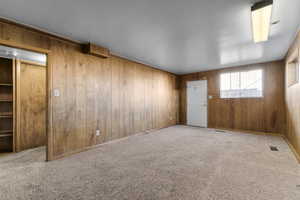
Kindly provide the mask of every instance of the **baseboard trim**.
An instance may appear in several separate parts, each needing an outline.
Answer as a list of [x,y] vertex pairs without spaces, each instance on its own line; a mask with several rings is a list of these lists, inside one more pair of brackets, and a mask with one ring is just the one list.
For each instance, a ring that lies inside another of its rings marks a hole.
[[300,164],[300,155],[295,148],[290,142],[288,138],[285,136],[283,136],[283,138],[286,142],[295,156],[299,164]]
[[213,129],[217,130],[228,131],[240,133],[252,134],[261,135],[267,135],[278,136],[282,137],[283,135],[280,133],[265,132],[261,131],[257,131],[241,129],[234,129],[218,127],[201,127],[195,126],[184,124],[178,124],[181,125],[191,127]]
[[[103,143],[91,146],[85,147],[85,148],[69,152],[66,153],[61,155],[56,156],[51,160],[46,160],[49,161],[56,160],[73,155],[78,153],[83,152],[101,147],[101,146],[106,145],[112,143],[120,142],[120,141],[128,139],[128,138],[146,134],[150,132],[154,132],[161,129],[167,128],[170,126],[162,128],[154,129],[150,130],[135,134],[122,138],[113,140]],[[283,138],[288,145],[291,150],[295,156],[299,164],[300,164],[300,155],[296,150],[292,144],[290,142],[287,137],[281,134],[277,133],[262,132],[245,130],[238,129],[234,129],[214,128],[210,128],[213,129],[222,130],[226,131],[230,131],[236,133],[240,133],[261,135],[265,135],[278,136]],[[189,125],[184,125],[187,126]]]
[[279,133],[266,132],[254,131],[250,130],[236,129],[219,128],[218,128],[211,128],[213,129],[227,131],[235,132],[236,134],[236,132],[239,133],[251,134],[260,135],[265,135],[278,136],[283,137],[283,135]]
[[142,135],[145,133],[143,132],[141,133],[139,133],[125,137],[109,141],[99,144],[98,144],[91,146],[85,147],[81,149],[73,151],[68,152],[57,156],[53,156],[55,157],[51,160],[47,160],[47,161],[51,161],[60,159],[76,154],[87,151],[98,148],[105,145],[113,143],[116,143],[127,139],[131,137]]
[[291,150],[296,158],[296,159],[300,165],[300,155],[295,148],[290,142],[286,136],[282,134],[278,133],[263,132],[253,131],[237,129],[233,129],[219,128],[210,128],[213,129],[225,131],[230,131],[236,133],[244,133],[248,134],[265,135],[278,136],[283,138],[288,145]]
[[295,148],[290,142],[286,136],[282,134],[278,133],[261,132],[253,131],[243,130],[231,129],[217,128],[215,129],[229,131],[233,132],[244,133],[260,135],[265,135],[278,136],[283,138],[288,145],[291,150],[296,158],[296,159],[300,165],[300,155]]
[[[142,135],[148,134],[152,132],[158,131],[158,130],[170,127],[172,126],[168,126],[166,127],[165,127],[154,129],[145,130],[145,131],[130,135],[126,137],[121,138],[112,140],[98,144],[91,146],[84,147],[84,148],[73,151],[67,152],[63,154],[55,156],[54,155],[52,159],[48,159],[45,161],[52,161],[65,158],[66,157],[83,152],[98,148],[100,147],[108,144],[120,142],[120,141],[129,139],[129,138]],[[176,125],[171,125],[174,126]]]

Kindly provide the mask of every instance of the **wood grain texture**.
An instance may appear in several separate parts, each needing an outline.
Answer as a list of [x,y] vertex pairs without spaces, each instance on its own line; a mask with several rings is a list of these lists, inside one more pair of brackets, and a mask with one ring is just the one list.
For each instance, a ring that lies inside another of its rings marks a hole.
[[286,64],[285,68],[286,72],[285,96],[285,97],[287,113],[287,131],[286,136],[290,143],[294,148],[294,149],[298,154],[298,159],[300,156],[300,84],[298,83],[295,84],[291,86],[289,86],[288,81],[288,63],[292,60],[294,59],[294,54],[297,53],[299,54],[300,44],[300,32],[299,32],[294,42],[290,48],[286,58]]
[[12,60],[10,59],[0,58],[0,65],[1,69],[0,70],[1,70],[0,77],[1,84],[6,84],[10,83],[11,84],[13,83],[12,70]]
[[13,96],[14,91],[13,72],[13,61],[12,59],[0,58],[0,113],[0,152],[8,152],[13,151],[13,145],[14,121],[13,108],[14,102],[13,103],[14,94]]
[[[48,133],[48,159],[50,160],[62,157],[68,155],[72,152],[77,152],[102,143],[135,134],[145,130],[161,128],[174,125],[178,122],[179,92],[176,88],[176,76],[170,73],[155,69],[145,65],[115,56],[104,59],[98,58],[94,56],[83,54],[81,50],[81,44],[65,41],[13,24],[4,22],[0,22],[0,39],[9,42],[20,45],[25,45],[36,48],[43,48],[52,51],[49,57],[48,72],[48,79],[49,89],[60,89],[60,97],[53,97],[49,90],[49,98],[51,101],[48,108],[51,124]],[[100,136],[95,135],[96,130],[100,130]]]
[[46,67],[24,61],[20,61],[17,67],[17,102],[16,106],[17,110],[17,123],[16,150],[20,151],[41,146],[46,145]]
[[[186,124],[186,85],[187,81],[207,79],[208,83],[208,95],[214,97],[208,100],[208,127],[213,128],[217,128],[234,129],[256,131],[276,133],[281,133],[282,135],[285,131],[285,120],[284,91],[284,64],[282,61],[274,62],[244,66],[196,73],[180,76],[180,121],[182,124]],[[259,68],[263,69],[264,77],[263,83],[264,85],[264,98],[250,98],[224,99],[220,98],[219,77],[222,72],[252,69],[256,69]]]
[[[176,124],[176,118],[178,110],[175,106],[171,106],[176,99],[177,92],[174,86],[176,82],[169,82],[176,77],[171,74],[147,67],[147,66],[117,57],[113,56],[107,59],[100,59],[96,57],[82,54],[76,47],[64,44],[53,40],[51,46],[53,74],[53,88],[59,89],[61,93],[61,97],[53,97],[53,116],[54,138],[54,146],[55,156],[59,156],[71,152],[116,139],[132,135],[149,129],[166,127]],[[156,82],[157,77],[163,78],[160,83]],[[95,136],[96,130],[100,130],[100,136]],[[160,94],[154,94],[158,90],[162,90]],[[153,123],[157,120],[162,122],[157,124]],[[151,87],[155,84],[159,84],[156,88]],[[155,109],[158,107],[164,108],[164,110]],[[172,117],[172,121],[165,119]],[[155,107],[151,106],[155,103]],[[164,101],[156,100],[160,99]]]
[[12,137],[0,137],[0,150],[1,154],[3,152],[9,152],[13,151],[13,142]]
[[89,43],[84,45],[83,46],[83,52],[89,54],[103,58],[108,58],[110,55],[110,53],[109,49],[93,44]]

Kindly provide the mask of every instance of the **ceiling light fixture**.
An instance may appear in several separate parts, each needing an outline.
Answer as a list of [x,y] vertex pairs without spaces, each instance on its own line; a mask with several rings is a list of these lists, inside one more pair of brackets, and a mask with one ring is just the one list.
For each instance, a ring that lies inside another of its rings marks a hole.
[[273,0],[265,0],[254,4],[251,8],[252,22],[253,35],[253,39],[255,43],[267,41],[269,36],[271,22],[272,8],[273,4]]

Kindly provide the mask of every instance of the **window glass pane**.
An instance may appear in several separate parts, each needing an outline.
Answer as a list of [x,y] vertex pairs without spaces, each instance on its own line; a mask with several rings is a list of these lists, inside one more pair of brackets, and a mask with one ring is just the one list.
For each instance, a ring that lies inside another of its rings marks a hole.
[[[250,71],[246,71],[221,74],[221,81],[220,92],[221,98],[229,98],[258,97],[262,97],[263,92],[262,91],[262,70],[254,70]],[[230,83],[230,86],[227,84]]]
[[231,85],[231,89],[240,89],[240,73],[238,72],[233,72],[235,73],[230,73]]
[[221,74],[221,90],[229,90],[230,88],[230,73],[223,73],[225,74]]

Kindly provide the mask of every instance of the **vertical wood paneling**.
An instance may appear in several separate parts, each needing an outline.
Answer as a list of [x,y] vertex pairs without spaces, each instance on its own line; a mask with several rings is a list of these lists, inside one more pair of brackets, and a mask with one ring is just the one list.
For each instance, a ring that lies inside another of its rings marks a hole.
[[[128,136],[146,130],[166,127],[177,123],[177,119],[169,120],[174,116],[178,116],[178,96],[179,92],[176,86],[175,75],[115,56],[107,59],[102,59],[81,53],[81,45],[53,38],[48,35],[37,32],[4,22],[0,22],[0,39],[17,43],[21,45],[26,45],[37,48],[42,48],[51,50],[49,71],[51,71],[52,79],[51,81],[53,89],[60,89],[60,97],[52,97],[52,106],[49,112],[52,112],[52,140],[50,144],[52,148],[48,157],[53,159],[65,156],[69,154],[83,150],[91,146],[112,140]],[[97,129],[101,130],[100,136],[95,135]]]
[[123,80],[121,75],[123,71],[123,64],[121,60],[119,59],[115,59],[111,60],[112,80],[112,119],[111,123],[112,129],[112,139],[122,138],[124,134],[123,123],[122,107],[123,103]]
[[134,88],[134,108],[133,106],[134,112],[134,132],[137,133],[143,131],[141,130],[145,130],[145,120],[144,116],[145,104],[145,95],[144,91],[145,87],[144,70],[142,65],[136,64],[135,67],[135,76],[134,81],[135,79]]
[[158,114],[161,112],[161,108],[160,103],[162,103],[161,100],[161,87],[163,87],[161,83],[161,77],[162,75],[156,70],[155,69],[153,74],[154,78],[154,112],[154,116],[155,120],[154,127],[159,128],[161,127],[161,118],[163,118],[163,116]]
[[145,88],[144,92],[145,98],[145,119],[146,123],[145,124],[145,129],[148,130],[153,129],[153,111],[152,109],[154,96],[153,98],[153,91],[152,87],[153,77],[152,75],[153,73],[151,68],[146,68],[145,66],[144,70],[145,80]]
[[[186,124],[186,81],[205,79],[208,81],[208,95],[213,97],[208,100],[208,127],[213,128],[238,129],[247,130],[266,132],[279,133],[283,134],[285,132],[286,122],[284,100],[284,87],[283,89],[284,81],[284,64],[282,61],[273,62],[239,67],[195,73],[181,76],[180,79],[180,121],[182,124]],[[251,98],[229,99],[221,99],[219,93],[219,79],[220,73],[235,70],[256,69],[254,68],[262,68],[264,71],[264,98]]]
[[[299,160],[300,158],[300,85],[299,83],[291,86],[288,86],[288,64],[291,60],[292,55],[293,55],[297,50],[299,55],[300,53],[299,51],[300,47],[300,32],[299,32],[296,39],[290,48],[286,59],[285,72],[286,81],[285,88],[285,97],[287,112],[287,131],[286,135],[289,141],[293,146],[295,150],[298,154]],[[300,54],[299,57],[300,59]]]

